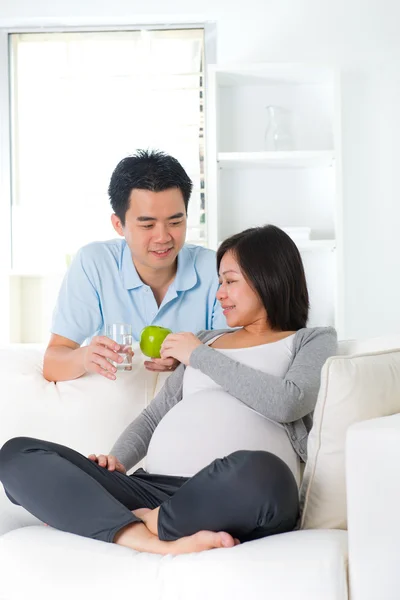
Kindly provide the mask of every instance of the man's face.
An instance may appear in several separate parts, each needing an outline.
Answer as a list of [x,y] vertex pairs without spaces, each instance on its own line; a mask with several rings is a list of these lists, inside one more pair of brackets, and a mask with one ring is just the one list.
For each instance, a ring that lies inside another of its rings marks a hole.
[[181,191],[177,188],[173,188],[160,192],[155,192],[139,189],[132,190],[130,197],[130,204],[126,214],[124,227],[116,215],[112,215],[112,222],[115,229],[119,234],[124,236],[129,247],[136,267],[143,267],[157,270],[170,267],[174,264],[178,254],[185,242],[187,222],[185,207]]

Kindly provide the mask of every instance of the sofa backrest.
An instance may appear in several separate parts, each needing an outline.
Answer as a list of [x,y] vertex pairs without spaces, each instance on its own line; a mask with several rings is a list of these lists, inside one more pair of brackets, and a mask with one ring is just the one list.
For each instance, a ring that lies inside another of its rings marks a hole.
[[400,335],[361,341],[352,341],[344,342],[339,345],[339,355],[328,359],[322,370],[321,385],[314,415],[314,424],[308,439],[308,460],[305,468],[301,489],[301,500],[302,510],[301,527],[305,529],[314,528],[347,528],[345,472],[345,451],[346,433],[349,426],[360,421],[400,413]]

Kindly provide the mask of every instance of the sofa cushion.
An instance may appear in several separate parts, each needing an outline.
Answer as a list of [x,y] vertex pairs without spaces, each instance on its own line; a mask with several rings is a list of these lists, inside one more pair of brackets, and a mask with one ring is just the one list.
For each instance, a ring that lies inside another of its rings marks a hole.
[[0,563],[3,567],[0,582],[0,598],[33,598],[67,600],[73,598],[124,599],[200,600],[256,598],[310,600],[345,600],[347,596],[346,572],[347,554],[347,533],[337,531],[303,531],[273,536],[228,549],[220,549],[180,556],[164,556],[135,552],[126,548],[77,536],[42,526],[15,530],[0,538]]
[[0,421],[0,446],[12,436],[29,436],[47,439],[70,446],[84,454],[92,452],[108,452],[116,439],[129,423],[139,414],[146,404],[146,392],[152,393],[155,385],[155,374],[147,372],[143,367],[143,354],[136,352],[133,361],[133,368],[131,372],[118,372],[116,381],[112,381],[95,374],[86,375],[75,380],[62,382],[55,384],[44,380],[42,372],[43,350],[22,345],[0,348],[2,403],[2,417]]
[[[314,424],[308,439],[308,459],[301,488],[301,501],[302,509],[301,528],[347,528],[345,472],[345,449],[346,433],[349,426],[356,422],[400,412],[400,349],[393,349],[360,353],[347,356],[336,356],[329,359],[323,367],[320,390],[314,415]],[[367,342],[367,348],[374,348],[373,340]]]

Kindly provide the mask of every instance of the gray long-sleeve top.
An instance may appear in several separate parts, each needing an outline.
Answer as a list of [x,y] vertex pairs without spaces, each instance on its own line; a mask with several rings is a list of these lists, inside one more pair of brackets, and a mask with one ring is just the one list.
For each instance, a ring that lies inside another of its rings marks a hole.
[[[304,328],[295,333],[292,358],[286,375],[282,378],[247,366],[206,345],[207,341],[224,333],[232,333],[232,330],[201,331],[198,336],[203,343],[194,350],[190,358],[190,366],[200,370],[211,378],[227,392],[260,414],[284,426],[295,451],[304,462],[307,458],[307,438],[312,425],[312,417],[318,394],[322,367],[328,357],[335,354],[337,349],[337,338],[336,331],[330,327],[324,328]],[[159,422],[182,398],[185,365],[181,364],[169,377],[162,388],[149,405],[124,431],[109,453],[115,455],[128,470],[145,457],[152,435]]]

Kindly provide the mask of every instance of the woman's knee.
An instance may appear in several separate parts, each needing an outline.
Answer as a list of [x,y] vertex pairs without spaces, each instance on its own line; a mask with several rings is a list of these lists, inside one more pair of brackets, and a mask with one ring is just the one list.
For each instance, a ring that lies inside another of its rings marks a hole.
[[285,462],[276,455],[272,453],[264,451],[240,450],[229,455],[226,459],[232,472],[238,475],[242,481],[244,479],[250,482],[255,481],[260,483],[267,482],[269,486],[273,480],[278,481],[282,479],[291,479],[292,472]]
[[299,496],[298,487],[294,475],[286,463],[277,456],[271,453],[262,451],[250,452],[246,455],[239,456],[239,462],[243,468],[239,478],[243,487],[239,497],[245,495],[244,504],[255,518],[254,529],[245,539],[254,539],[268,535],[290,531],[295,527],[299,513]]
[[229,455],[227,458],[230,462],[232,474],[231,480],[233,486],[238,485],[241,490],[246,490],[246,494],[256,503],[290,504],[296,511],[298,506],[298,489],[296,481],[292,472],[286,463],[277,456],[269,452],[263,451],[250,451],[242,450]]
[[8,467],[15,459],[19,454],[27,450],[36,448],[38,440],[33,438],[25,437],[15,437],[7,441],[0,450],[0,478],[2,478]]

